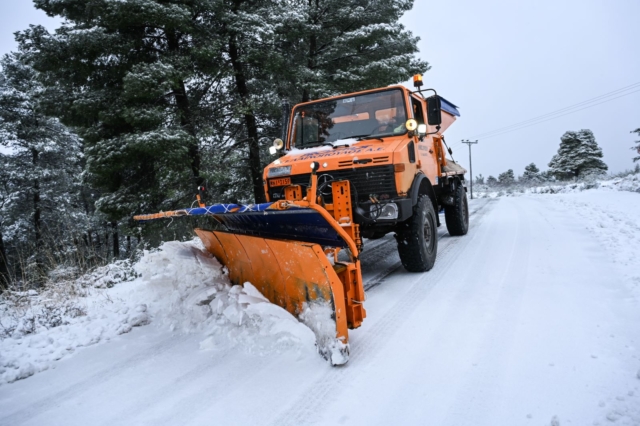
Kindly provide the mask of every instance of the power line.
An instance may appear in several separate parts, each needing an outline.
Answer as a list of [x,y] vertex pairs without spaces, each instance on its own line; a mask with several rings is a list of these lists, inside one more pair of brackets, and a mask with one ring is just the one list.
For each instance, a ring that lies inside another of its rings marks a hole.
[[[484,138],[491,137],[506,133],[513,130],[517,130],[552,119],[566,115],[604,103],[640,91],[640,82],[638,82],[628,86],[615,90],[561,109],[550,112],[527,120],[503,127],[487,132],[482,133],[473,137],[480,137]],[[627,92],[632,89],[639,89],[629,92]],[[587,105],[581,108],[577,108],[584,105]],[[593,103],[600,100],[602,102]],[[619,95],[612,98],[610,98],[615,95]],[[558,114],[564,112],[564,114]]]
[[501,132],[497,132],[488,136],[483,137],[483,139],[486,139],[501,135],[526,128],[567,115],[586,109],[620,98],[634,93],[640,92],[640,89],[629,93],[623,94],[614,98],[608,99],[598,103],[591,105],[586,106],[582,108],[572,111],[567,112],[563,114],[555,115],[551,117],[541,120],[509,130],[506,130]]
[[[483,133],[477,136],[485,136],[493,133],[497,133],[502,131],[535,121],[569,110],[574,109],[580,106],[587,104],[592,103],[598,100],[612,96],[628,90],[637,88],[640,86],[640,82],[633,84],[593,98],[546,114],[529,119],[524,121]],[[623,95],[630,94],[635,92],[631,92]]]
[[539,116],[517,123],[487,132],[486,132],[478,136],[485,135],[504,130],[524,124],[536,120],[540,119],[571,109],[578,107],[582,105],[594,102],[598,100],[612,96],[620,92],[628,91],[633,88],[637,88],[640,86],[640,82],[638,82],[610,92],[604,94],[570,106]]

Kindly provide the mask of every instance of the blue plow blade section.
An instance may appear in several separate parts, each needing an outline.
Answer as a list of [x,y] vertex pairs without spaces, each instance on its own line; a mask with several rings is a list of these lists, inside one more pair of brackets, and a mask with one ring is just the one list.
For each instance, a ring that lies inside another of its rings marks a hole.
[[219,204],[203,207],[177,210],[175,216],[207,216],[212,217],[225,228],[227,232],[271,239],[286,240],[291,240],[318,244],[324,246],[347,248],[347,244],[321,214],[310,208],[292,206],[286,210],[277,210],[271,208],[274,203],[263,203],[253,205]]

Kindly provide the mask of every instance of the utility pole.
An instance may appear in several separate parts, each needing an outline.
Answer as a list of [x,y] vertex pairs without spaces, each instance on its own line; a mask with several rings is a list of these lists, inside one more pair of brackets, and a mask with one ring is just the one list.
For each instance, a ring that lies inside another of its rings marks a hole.
[[471,153],[471,145],[473,144],[477,144],[478,140],[475,141],[463,140],[462,141],[463,144],[467,144],[469,148],[469,157],[470,177],[470,193],[471,197],[469,198],[473,199],[473,179]]

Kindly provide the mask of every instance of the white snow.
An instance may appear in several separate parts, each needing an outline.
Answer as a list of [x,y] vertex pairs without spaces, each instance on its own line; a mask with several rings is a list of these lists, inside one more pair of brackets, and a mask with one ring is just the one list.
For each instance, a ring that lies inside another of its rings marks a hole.
[[[6,338],[0,342],[4,383],[0,387],[0,424],[21,425],[152,424],[361,425],[420,424],[468,426],[521,425],[640,425],[640,256],[640,196],[633,176],[587,186],[556,186],[554,191],[526,191],[470,201],[471,224],[468,236],[450,238],[444,226],[439,229],[438,261],[430,272],[412,275],[401,268],[392,236],[366,242],[362,257],[364,283],[371,284],[365,305],[368,315],[360,329],[350,331],[348,364],[333,368],[316,353],[314,331],[327,329],[327,306],[308,306],[302,324],[280,308],[267,302],[252,285],[230,286],[224,269],[196,243],[166,243],[159,252],[146,253],[126,280],[102,279],[102,288],[87,287],[88,294],[78,298],[87,314],[64,316],[68,324]],[[41,307],[48,294],[23,294]]]
[[[280,351],[292,351],[311,354],[315,352],[315,337],[312,331],[283,309],[268,302],[250,282],[240,286],[232,286],[217,260],[205,251],[198,239],[188,243],[166,242],[156,252],[146,252],[134,268],[139,278],[110,288],[105,288],[112,278],[112,270],[81,278],[80,283],[94,285],[85,289],[86,296],[76,299],[75,304],[71,304],[67,295],[67,306],[82,310],[79,314],[61,314],[60,325],[44,322],[43,315],[47,310],[50,294],[37,295],[33,290],[26,296],[34,300],[14,312],[6,308],[1,322],[5,328],[14,322],[15,330],[0,342],[0,383],[22,379],[55,366],[55,362],[72,354],[80,348],[106,342],[119,335],[131,332],[133,328],[147,325],[153,322],[160,327],[181,332],[199,332],[203,335],[202,349],[225,349],[231,346],[250,352],[263,354]],[[44,325],[27,328],[36,321]]]

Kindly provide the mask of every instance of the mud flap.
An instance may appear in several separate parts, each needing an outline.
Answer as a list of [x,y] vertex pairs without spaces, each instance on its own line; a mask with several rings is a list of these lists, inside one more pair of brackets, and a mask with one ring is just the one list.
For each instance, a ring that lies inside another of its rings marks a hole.
[[197,229],[195,231],[207,249],[211,253],[228,269],[230,279],[235,285],[250,282],[269,300],[285,309],[312,329],[315,333],[319,353],[334,365],[347,363],[349,352],[347,315],[345,301],[345,289],[337,273],[319,244],[306,242],[274,239],[228,232]]

